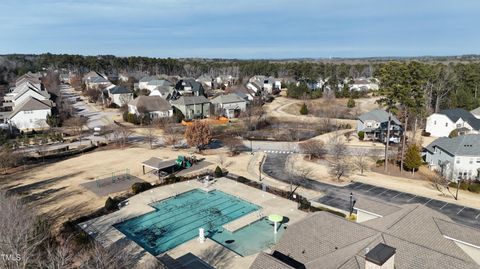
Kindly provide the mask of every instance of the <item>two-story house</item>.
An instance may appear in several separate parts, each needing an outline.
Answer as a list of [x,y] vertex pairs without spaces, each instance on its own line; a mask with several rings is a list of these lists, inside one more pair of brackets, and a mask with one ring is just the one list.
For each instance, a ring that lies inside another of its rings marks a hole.
[[425,159],[431,169],[439,171],[443,175],[452,180],[463,179],[471,180],[475,179],[479,179],[480,165],[480,134],[468,134],[466,135],[458,136],[453,138],[443,137],[438,138],[426,147],[426,152]]
[[474,134],[479,133],[480,129],[480,119],[476,118],[472,113],[464,109],[457,108],[455,109],[451,109],[443,110],[437,113],[432,114],[427,118],[426,127],[425,131],[436,137],[448,137],[450,133],[454,130],[458,130],[460,134],[472,133]]
[[224,115],[229,118],[235,118],[239,116],[241,112],[246,110],[247,101],[235,93],[229,93],[231,94],[221,95],[211,100],[211,103],[214,105],[215,111],[218,111]]
[[[389,113],[381,109],[377,109],[372,111],[365,113],[359,116],[357,120],[357,132],[363,131],[365,136],[364,136],[366,140],[380,141],[384,143],[386,142],[387,133],[388,127]],[[399,143],[401,139],[403,133],[403,129],[399,120],[393,115],[391,115],[390,130],[390,136],[389,141],[392,143]]]
[[171,101],[172,106],[182,113],[187,120],[201,118],[209,117],[210,113],[210,109],[211,103],[205,96],[201,95],[199,96],[182,96],[176,100]]

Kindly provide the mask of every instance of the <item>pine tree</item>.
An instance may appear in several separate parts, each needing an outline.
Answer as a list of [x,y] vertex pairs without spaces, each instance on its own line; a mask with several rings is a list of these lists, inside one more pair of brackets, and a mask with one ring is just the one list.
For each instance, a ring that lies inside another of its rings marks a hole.
[[308,109],[305,103],[304,102],[300,110],[300,114],[303,115],[307,115],[308,113]]
[[415,170],[419,170],[418,169],[422,164],[422,159],[419,146],[415,144],[411,144],[408,148],[405,155],[404,164],[405,168],[412,171],[412,174],[414,174]]

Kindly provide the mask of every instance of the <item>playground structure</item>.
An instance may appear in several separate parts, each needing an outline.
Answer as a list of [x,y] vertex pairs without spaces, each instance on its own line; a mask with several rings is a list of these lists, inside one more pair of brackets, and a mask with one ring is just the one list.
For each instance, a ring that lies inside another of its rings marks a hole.
[[119,171],[114,171],[110,173],[103,174],[96,177],[95,180],[97,187],[102,187],[119,182],[122,182],[130,179],[130,169],[126,168],[128,169],[117,170]]
[[194,156],[189,156],[191,157],[179,155],[177,159],[171,160],[167,160],[165,161],[157,157],[153,157],[146,161],[142,162],[143,172],[144,175],[147,174],[146,167],[152,169],[147,173],[152,173],[158,176],[159,180],[162,176],[166,176],[182,170],[190,168],[196,164],[200,161]]

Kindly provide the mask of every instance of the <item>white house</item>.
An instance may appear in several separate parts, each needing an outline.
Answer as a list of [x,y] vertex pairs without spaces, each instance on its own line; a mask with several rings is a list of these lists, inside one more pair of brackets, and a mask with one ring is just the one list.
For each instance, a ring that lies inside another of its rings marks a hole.
[[106,90],[107,93],[111,103],[113,103],[120,107],[128,103],[133,100],[133,93],[125,87],[123,86],[117,86],[113,85],[113,87],[107,87]]
[[427,119],[426,128],[426,132],[429,132],[432,136],[439,137],[448,137],[450,133],[454,130],[458,129],[462,133],[478,133],[480,129],[480,119],[476,118],[472,113],[463,109],[456,108],[458,109],[451,109],[443,110],[437,113],[430,115]]
[[206,87],[211,88],[213,87],[213,83],[214,79],[213,80],[212,76],[204,74],[205,75],[202,75],[195,80],[200,83],[201,83],[206,86]]
[[379,89],[379,85],[375,78],[368,79],[364,78],[356,78],[358,79],[353,79],[353,83],[350,83],[349,86],[349,90],[352,91],[360,91],[377,90]]
[[163,98],[164,99],[169,100],[172,95],[174,91],[174,88],[171,86],[158,86],[150,92],[149,96],[159,96]]
[[466,135],[458,136],[453,138],[443,137],[437,139],[426,147],[426,161],[432,170],[436,170],[451,180],[464,179],[472,180],[475,179],[479,179],[480,167],[480,135],[476,134],[468,134]]
[[281,81],[281,79],[277,79],[272,77],[268,77],[261,75],[258,75],[254,76],[249,79],[249,83],[247,83],[247,87],[252,90],[256,92],[262,90],[270,94],[272,93],[274,89],[280,90],[282,86]]
[[172,83],[166,80],[162,79],[155,79],[146,83],[145,89],[149,90],[150,92],[154,90],[155,88],[163,86],[172,86]]
[[51,109],[53,105],[50,100],[39,100],[33,97],[29,97],[28,99],[21,103],[16,105],[13,111],[8,117],[8,123],[13,126],[21,130],[26,130],[41,129],[48,128],[48,125],[46,121],[47,116],[51,114]]
[[158,96],[140,96],[132,100],[128,105],[128,109],[130,114],[134,114],[139,115],[139,114],[148,113],[150,118],[153,119],[160,118],[169,117],[173,116],[173,109],[169,102],[162,98]]
[[214,106],[216,111],[221,111],[226,117],[231,118],[235,118],[239,116],[241,112],[246,110],[247,101],[239,96],[240,95],[233,93],[224,95],[220,95],[210,101]]

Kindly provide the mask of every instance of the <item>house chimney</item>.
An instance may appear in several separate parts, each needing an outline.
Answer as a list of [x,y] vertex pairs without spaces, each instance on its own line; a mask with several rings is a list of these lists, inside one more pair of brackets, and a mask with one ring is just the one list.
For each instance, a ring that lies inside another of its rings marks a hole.
[[371,250],[366,253],[365,258],[366,262],[365,269],[394,269],[395,265],[394,264],[394,260],[396,249],[387,245],[380,243]]

